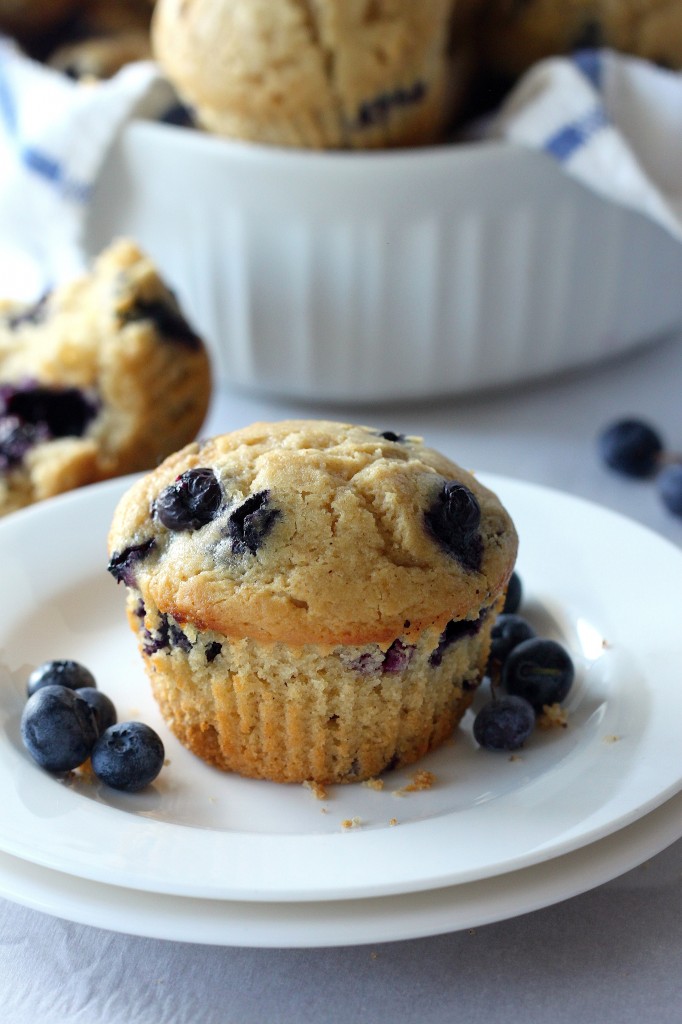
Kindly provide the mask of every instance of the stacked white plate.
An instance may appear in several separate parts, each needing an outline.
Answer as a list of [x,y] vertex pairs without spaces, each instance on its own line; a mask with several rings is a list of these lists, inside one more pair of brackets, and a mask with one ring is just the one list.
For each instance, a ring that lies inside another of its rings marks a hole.
[[[471,927],[536,909],[584,891],[633,867],[682,836],[682,764],[679,754],[682,691],[679,685],[682,553],[660,537],[621,517],[573,497],[504,478],[484,477],[507,505],[523,538],[519,570],[525,586],[524,611],[541,634],[561,638],[576,660],[577,678],[567,703],[568,727],[538,733],[514,756],[480,751],[471,737],[471,712],[454,739],[415,767],[387,775],[381,791],[363,785],[330,787],[322,800],[305,786],[280,786],[216,772],[184,750],[167,730],[151,697],[125,617],[123,595],[107,573],[105,538],[114,506],[129,480],[91,487],[6,518],[0,525],[0,773],[3,813],[0,823],[0,895],[32,907],[90,925],[166,939],[241,946],[327,946],[403,939]],[[21,745],[19,725],[29,670],[45,659],[71,657],[86,664],[118,707],[119,719],[142,718],[164,738],[168,762],[153,787],[137,795],[118,794],[86,778],[56,779],[37,768]],[[417,768],[433,772],[433,787],[418,792],[407,789]]]

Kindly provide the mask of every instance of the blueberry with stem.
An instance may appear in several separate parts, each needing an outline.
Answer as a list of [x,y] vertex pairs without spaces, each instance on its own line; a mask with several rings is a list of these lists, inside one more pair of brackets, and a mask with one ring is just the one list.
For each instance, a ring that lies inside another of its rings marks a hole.
[[524,641],[516,646],[507,656],[502,673],[502,684],[508,694],[522,697],[528,701],[537,713],[541,712],[545,706],[561,703],[568,694],[574,679],[575,671],[572,659],[564,647],[555,640],[542,638],[532,638]]

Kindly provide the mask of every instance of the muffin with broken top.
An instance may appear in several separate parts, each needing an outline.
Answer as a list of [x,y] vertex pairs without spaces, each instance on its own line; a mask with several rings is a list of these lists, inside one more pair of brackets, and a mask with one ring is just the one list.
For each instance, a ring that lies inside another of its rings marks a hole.
[[360,782],[390,768],[410,764],[449,737],[469,705],[486,667],[492,626],[515,562],[517,539],[511,519],[495,495],[469,473],[413,437],[327,421],[303,420],[261,423],[184,448],[130,488],[117,507],[109,535],[110,572],[127,586],[127,610],[156,697],[169,727],[190,750],[219,768],[273,781]]
[[33,304],[0,301],[0,516],[73,488],[131,472],[149,469],[196,436],[207,411],[211,390],[210,366],[206,347],[187,320],[176,299],[148,257],[129,239],[116,240],[100,254],[89,271],[59,286]]

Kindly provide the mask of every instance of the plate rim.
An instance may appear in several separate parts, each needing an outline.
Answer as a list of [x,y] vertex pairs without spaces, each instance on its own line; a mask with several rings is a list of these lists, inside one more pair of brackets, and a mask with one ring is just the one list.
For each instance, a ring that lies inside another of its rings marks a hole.
[[[302,948],[343,947],[425,938],[502,922],[578,896],[627,873],[682,839],[682,794],[677,794],[658,808],[624,828],[586,846],[536,865],[485,879],[439,889],[369,898],[304,904],[217,900],[210,901],[161,893],[141,892],[58,872],[0,852],[0,896],[28,908],[80,924],[151,939],[240,948]],[[72,902],[74,888],[79,900]]]

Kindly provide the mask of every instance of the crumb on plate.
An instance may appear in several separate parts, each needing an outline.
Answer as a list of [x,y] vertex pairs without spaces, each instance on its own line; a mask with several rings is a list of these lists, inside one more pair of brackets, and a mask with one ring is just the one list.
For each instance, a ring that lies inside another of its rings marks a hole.
[[420,770],[413,775],[410,783],[400,789],[393,791],[395,796],[402,796],[408,793],[417,792],[431,789],[436,781],[436,777],[434,773],[424,770]]
[[555,728],[566,728],[568,723],[568,718],[567,713],[558,702],[551,705],[544,705],[542,713],[537,718],[537,727],[544,730]]
[[317,800],[325,800],[327,797],[327,790],[323,784],[310,780],[306,780],[303,784],[304,787],[310,790]]
[[379,778],[371,778],[365,781],[361,784],[366,787],[376,791],[380,791],[384,789],[384,780]]

